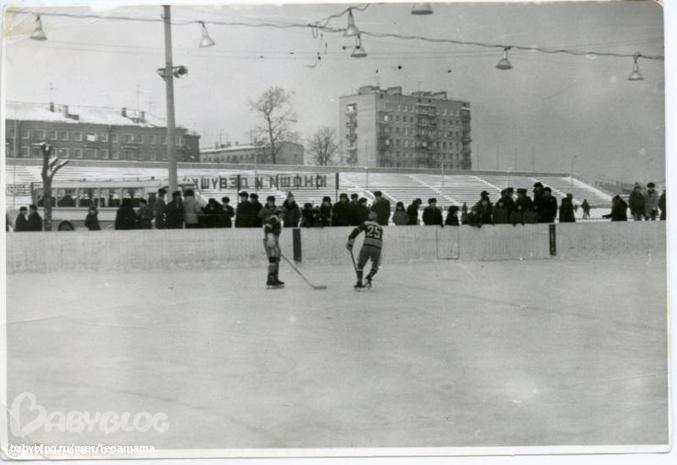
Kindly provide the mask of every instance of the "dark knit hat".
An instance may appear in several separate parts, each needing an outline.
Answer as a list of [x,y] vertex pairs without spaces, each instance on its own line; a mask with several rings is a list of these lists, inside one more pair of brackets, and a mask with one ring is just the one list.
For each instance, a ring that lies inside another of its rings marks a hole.
[[258,194],[254,193],[252,193],[248,196],[252,199],[258,200]]
[[356,193],[352,193],[350,196],[351,199],[358,199],[359,195]]
[[380,197],[382,196],[382,192],[380,191],[375,191],[374,194],[375,197]]
[[525,188],[518,188],[517,191],[518,194],[527,194],[527,189]]
[[273,201],[273,203],[276,199],[275,196],[271,195],[270,195],[268,196],[267,196],[266,200],[269,201]]
[[438,202],[437,201],[437,199],[435,198],[429,198],[428,201],[429,204],[434,203]]
[[249,197],[249,194],[245,191],[241,191],[239,194],[239,196],[244,198]]

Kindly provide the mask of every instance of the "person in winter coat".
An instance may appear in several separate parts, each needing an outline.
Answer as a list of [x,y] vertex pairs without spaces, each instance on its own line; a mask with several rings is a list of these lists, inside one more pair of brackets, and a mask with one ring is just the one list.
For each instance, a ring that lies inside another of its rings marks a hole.
[[153,206],[153,210],[155,222],[155,227],[158,229],[164,229],[166,226],[166,201],[165,203],[166,190],[162,188],[157,191],[157,197]]
[[409,219],[408,225],[419,225],[419,209],[422,202],[421,198],[417,198],[408,206],[406,211]]
[[357,217],[358,225],[361,224],[368,219],[369,214],[370,210],[366,198],[363,197],[358,200]]
[[320,226],[326,227],[332,225],[332,209],[331,198],[327,196],[322,198],[322,203],[319,208],[319,218]]
[[639,183],[635,183],[633,190],[629,197],[628,201],[631,215],[634,221],[640,221],[643,219],[645,212],[645,198],[642,192],[641,187]]
[[528,190],[520,187],[517,191],[517,199],[515,202],[515,210],[511,214],[510,220],[513,225],[531,222],[531,217],[535,216],[533,210],[533,204],[530,197],[526,195]]
[[139,199],[139,207],[137,213],[139,217],[139,225],[141,229],[152,229],[153,210],[148,206],[146,200],[142,198],[143,199]]
[[194,195],[194,192],[191,188],[184,191],[184,198],[183,203],[185,228],[198,228],[200,225],[200,217],[202,212],[200,204]]
[[249,197],[250,201],[250,205],[252,218],[252,227],[259,228],[263,226],[263,220],[258,216],[263,206],[259,201],[258,193],[251,193]]
[[460,221],[462,225],[468,224],[468,208],[466,203],[464,202],[461,207],[461,216]]
[[396,204],[395,211],[392,216],[392,220],[394,224],[399,226],[404,225],[409,225],[409,216],[405,210],[403,202],[397,202]]
[[350,225],[353,226],[357,226],[361,224],[360,220],[361,216],[359,201],[359,196],[356,192],[350,195],[349,211]]
[[663,191],[660,197],[659,196],[659,200],[658,204],[660,209],[660,220],[664,221],[665,219],[666,221],[666,191],[664,188]]
[[513,187],[508,187],[501,192],[501,199],[504,205],[508,210],[508,216],[515,208],[515,202],[513,197],[514,191]]
[[209,228],[215,228],[220,226],[222,220],[223,214],[223,209],[221,205],[213,198],[209,198],[207,205],[202,208],[202,213],[203,223],[204,227]]
[[132,200],[129,198],[124,198],[116,214],[115,223],[115,230],[128,230],[139,229],[139,218],[133,207]]
[[422,217],[424,225],[436,225],[443,226],[443,219],[441,210],[437,206],[436,202],[436,198],[430,198],[428,201],[429,206],[424,209]]
[[448,207],[448,211],[446,219],[444,224],[448,226],[459,226],[459,219],[457,214],[459,210],[459,207],[455,205],[452,205]]
[[89,231],[94,231],[101,230],[100,224],[98,218],[98,212],[96,207],[92,205],[88,208],[88,213],[85,220],[85,225]]
[[551,195],[551,187],[545,187],[542,194],[540,204],[538,210],[538,223],[553,223],[557,215],[558,208],[557,201],[555,197]]
[[493,208],[493,218],[494,224],[510,224],[510,215],[511,211],[506,204],[506,197],[502,196],[496,203]]
[[575,222],[575,218],[573,201],[573,197],[571,193],[568,193],[564,199],[563,197],[561,204],[559,208],[559,219],[560,223]]
[[232,228],[232,219],[235,215],[235,212],[233,208],[230,204],[230,198],[226,196],[222,198],[222,205],[223,215],[219,227]]
[[479,215],[479,217],[475,219],[475,224],[480,223],[481,225],[488,224],[493,224],[493,207],[490,201],[488,192],[482,190],[480,201],[475,205],[476,209],[476,215]]
[[350,205],[348,199],[347,193],[341,193],[339,197],[339,201],[334,204],[332,212],[332,226],[348,226],[351,224],[350,211]]
[[647,191],[645,197],[645,219],[654,221],[658,215],[658,195],[655,189],[655,183],[651,182],[647,184]]
[[582,219],[589,219],[590,217],[590,212],[591,208],[587,200],[588,199],[584,199],[581,205],[581,206],[583,213]]
[[27,207],[23,206],[19,210],[19,214],[18,214],[14,223],[14,231],[18,232],[22,232],[29,231],[28,221],[27,216],[28,218],[28,211]]
[[247,228],[253,226],[253,221],[252,214],[253,210],[249,201],[249,194],[245,191],[239,192],[240,201],[237,206],[235,224],[235,228]]
[[176,191],[172,193],[172,201],[166,206],[165,213],[166,220],[165,227],[168,229],[183,229],[184,219],[184,209],[180,191]]
[[311,227],[315,226],[314,210],[312,203],[305,203],[302,212],[302,218],[300,223],[300,227]]
[[541,203],[543,195],[544,187],[541,182],[535,182],[533,189],[532,209],[538,213],[541,207]]
[[377,216],[377,221],[380,225],[384,226],[388,225],[388,221],[390,216],[390,202],[383,196],[381,191],[375,191],[374,194],[375,198],[374,202],[371,207],[371,211],[376,212]]
[[294,198],[293,194],[290,192],[288,192],[287,197],[282,206],[283,212],[283,217],[284,227],[298,227],[301,216],[301,212],[299,207]]
[[28,221],[28,231],[42,231],[43,226],[43,222],[42,218],[38,212],[36,205],[29,205],[29,213],[27,221]]
[[603,218],[609,218],[613,221],[627,221],[627,211],[628,205],[618,194],[612,198],[612,204],[611,211],[608,215],[603,215]]
[[266,198],[266,204],[259,210],[258,214],[258,218],[263,224],[269,217],[273,215],[278,207],[275,204],[275,196],[271,195]]

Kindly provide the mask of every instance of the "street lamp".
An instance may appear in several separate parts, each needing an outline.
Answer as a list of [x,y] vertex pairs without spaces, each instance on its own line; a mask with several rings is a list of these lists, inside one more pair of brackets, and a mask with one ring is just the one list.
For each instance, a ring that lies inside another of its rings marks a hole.
[[577,158],[577,155],[574,155],[571,159],[570,179],[570,184],[573,188],[573,183],[574,177],[573,179],[574,173],[574,162]]

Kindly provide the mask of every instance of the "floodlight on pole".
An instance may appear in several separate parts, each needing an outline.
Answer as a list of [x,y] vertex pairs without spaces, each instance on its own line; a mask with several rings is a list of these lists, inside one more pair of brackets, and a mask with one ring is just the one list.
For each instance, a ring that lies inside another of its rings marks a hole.
[[411,11],[411,14],[416,15],[428,15],[433,14],[433,10],[430,3],[429,2],[425,2],[421,3],[415,3]]
[[361,38],[358,34],[356,44],[353,49],[351,56],[353,58],[363,58],[367,56],[367,53],[363,46],[361,40]]
[[215,45],[215,43],[213,39],[209,36],[206,26],[204,22],[200,21],[201,28],[201,32],[202,36],[199,45],[200,48],[205,48],[210,47]]
[[36,15],[36,17],[35,22],[36,22],[34,31],[30,34],[30,39],[34,40],[43,41],[47,40],[47,38],[42,27],[41,19],[40,15]]
[[641,74],[639,70],[638,64],[638,60],[641,55],[638,51],[633,57],[634,62],[633,66],[633,70],[629,77],[628,76],[628,80],[633,81],[643,80],[643,76]]
[[496,66],[497,69],[504,70],[508,70],[512,69],[512,66],[508,58],[508,51],[509,51],[511,47],[504,47],[503,57],[502,58],[498,63]]
[[[175,140],[175,122],[174,89],[173,81],[175,73],[179,70],[174,68],[173,63],[171,27],[171,11],[169,5],[163,5],[163,14],[165,49],[165,65],[163,77],[166,86],[166,106],[167,128],[167,149],[168,171],[168,185],[170,194],[178,190],[178,179]],[[184,74],[188,71],[184,69]]]
[[359,36],[360,30],[356,27],[354,18],[352,13],[352,9],[348,9],[348,13],[347,26],[345,30],[343,35],[346,37],[350,37]]

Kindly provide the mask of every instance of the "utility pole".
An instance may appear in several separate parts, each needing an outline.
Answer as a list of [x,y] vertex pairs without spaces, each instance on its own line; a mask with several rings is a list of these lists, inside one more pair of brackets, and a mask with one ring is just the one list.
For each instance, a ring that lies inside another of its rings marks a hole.
[[165,69],[164,78],[166,86],[167,128],[168,143],[167,146],[168,172],[169,190],[170,194],[178,190],[177,162],[176,158],[175,141],[175,124],[174,101],[173,70],[171,27],[171,14],[169,5],[163,5],[164,34],[165,42]]
[[517,170],[517,164],[518,152],[516,147],[514,150],[514,163],[513,168],[516,172]]

